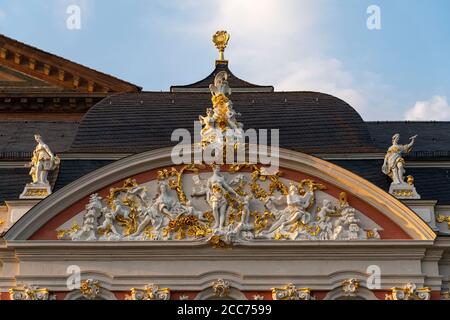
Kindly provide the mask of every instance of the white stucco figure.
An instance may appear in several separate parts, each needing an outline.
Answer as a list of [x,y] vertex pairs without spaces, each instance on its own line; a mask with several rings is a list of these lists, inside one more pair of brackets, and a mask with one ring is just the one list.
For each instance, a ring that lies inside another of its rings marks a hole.
[[239,223],[238,223],[233,231],[233,233],[235,236],[235,240],[239,239],[246,240],[250,240],[254,238],[254,236],[253,232],[254,228],[252,224],[250,222],[250,202],[252,198],[250,195],[245,195],[247,196],[242,197],[242,204],[241,219]]
[[363,239],[367,238],[365,232],[359,225],[360,219],[356,217],[355,213],[355,209],[349,206],[342,209],[341,217],[340,217],[335,221],[333,234],[331,238],[333,240],[354,240]]
[[394,184],[401,184],[405,182],[404,176],[405,172],[404,166],[405,162],[402,155],[411,151],[416,139],[417,135],[410,137],[410,144],[403,145],[399,144],[400,135],[397,132],[392,138],[392,144],[389,148],[385,156],[384,161],[382,168],[383,173],[390,176]]
[[[275,211],[277,218],[276,220],[269,229],[263,232],[263,234],[270,234],[276,231],[290,233],[290,229],[295,223],[299,222],[306,224],[311,220],[311,214],[306,209],[310,206],[311,202],[314,197],[314,192],[311,186],[307,185],[307,190],[304,195],[299,195],[297,186],[294,184],[290,184],[288,195],[277,198],[269,197],[266,201],[266,206],[274,208],[278,202],[278,204],[283,203],[283,198],[285,198],[287,205],[284,209]],[[295,237],[298,235],[292,235]]]
[[214,112],[212,108],[207,108],[206,111],[206,116],[199,115],[199,121],[201,122],[202,128],[200,132],[201,136],[204,137],[210,136],[211,138],[214,134],[216,129],[215,121]]
[[169,192],[169,187],[167,183],[163,181],[161,181],[158,185],[158,193],[154,201],[154,204],[155,208],[160,215],[170,219],[175,217],[172,211],[177,201]]
[[141,220],[138,226],[136,232],[131,236],[136,236],[141,235],[147,226],[151,225],[158,234],[164,221],[164,217],[158,213],[158,205],[153,202],[150,205],[140,210],[138,216]]
[[227,71],[219,71],[214,78],[214,83],[209,86],[212,97],[213,108],[206,108],[206,116],[198,116],[202,126],[200,133],[201,139],[201,144],[204,149],[208,147],[212,150],[220,150],[226,145],[236,148],[241,145],[244,135],[242,123],[238,122],[236,118],[241,115],[240,113],[235,111],[233,107],[233,103],[229,97],[232,93],[227,81],[228,77]]
[[227,218],[228,202],[226,198],[226,193],[236,198],[240,198],[236,192],[228,183],[220,171],[220,165],[213,165],[212,167],[213,171],[212,175],[207,181],[205,189],[198,192],[191,194],[194,196],[205,196],[206,200],[210,207],[211,207],[214,219],[214,224],[212,228],[213,230],[218,231],[222,230],[225,226],[226,218]]
[[[347,240],[376,239],[381,238],[376,225],[372,224],[370,229],[364,229],[356,210],[350,206],[347,200],[335,199],[323,192],[323,186],[309,179],[305,179],[299,182],[290,181],[288,186],[285,181],[277,181],[282,185],[277,189],[272,179],[264,179],[258,188],[252,173],[230,170],[226,175],[221,172],[221,165],[211,165],[212,173],[196,172],[177,181],[173,175],[166,179],[162,178],[143,185],[129,179],[124,182],[124,186],[111,188],[106,202],[97,195],[93,194],[82,215],[82,223],[69,229],[59,229],[59,239],[116,241],[169,240],[201,240],[217,243],[218,239],[223,243],[229,245],[256,239],[275,240]],[[147,188],[153,183],[153,187],[147,194]],[[316,198],[320,198],[320,205],[316,202]]]
[[216,75],[214,79],[214,84],[210,84],[209,87],[210,91],[213,96],[221,94],[227,95],[231,95],[231,90],[228,84],[228,75],[226,71],[221,71],[216,74]]
[[22,199],[42,199],[51,194],[51,187],[48,178],[49,172],[54,170],[60,165],[60,158],[54,154],[38,133],[34,137],[37,143],[37,144],[33,152],[31,161],[25,166],[30,168],[29,173],[32,179],[32,182],[26,185],[20,197]]
[[103,223],[99,226],[98,225],[97,230],[103,230],[107,232],[111,232],[115,235],[119,235],[120,234],[117,230],[115,226],[115,218],[116,216],[114,212],[107,210],[104,214],[104,219]]
[[329,199],[324,199],[322,205],[322,206],[317,214],[317,222],[316,222],[319,229],[320,230],[318,236],[319,240],[329,240],[332,238],[333,230],[333,226],[331,220],[331,218],[327,215],[330,214],[335,213],[335,209],[333,208],[332,203]]
[[29,174],[31,175],[33,184],[45,185],[49,185],[48,176],[48,172],[52,170],[56,169],[60,162],[59,157],[55,156],[39,134],[37,134],[34,136],[38,146],[35,147],[31,161],[29,164],[30,170]]
[[392,138],[392,144],[389,148],[385,156],[382,168],[382,172],[387,175],[392,179],[392,182],[389,189],[389,193],[400,199],[420,199],[420,196],[417,192],[414,186],[414,178],[410,175],[405,183],[405,162],[403,156],[411,151],[416,139],[417,135],[410,137],[410,144],[403,145],[399,144],[400,135],[397,133]]
[[113,213],[114,217],[118,215],[120,215],[127,219],[130,213],[130,207],[124,204],[120,198],[121,197],[117,197],[117,198],[113,200]]

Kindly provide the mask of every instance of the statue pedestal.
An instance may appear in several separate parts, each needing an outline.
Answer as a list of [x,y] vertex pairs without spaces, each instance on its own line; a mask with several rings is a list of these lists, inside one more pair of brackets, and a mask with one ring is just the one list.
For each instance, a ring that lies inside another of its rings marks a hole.
[[391,183],[389,190],[389,193],[399,199],[420,199],[420,195],[417,192],[415,186],[404,182],[405,183],[397,184]]
[[46,184],[40,184],[28,183],[25,187],[22,193],[19,198],[22,199],[43,199],[47,197],[47,196],[51,194],[51,189],[50,185]]

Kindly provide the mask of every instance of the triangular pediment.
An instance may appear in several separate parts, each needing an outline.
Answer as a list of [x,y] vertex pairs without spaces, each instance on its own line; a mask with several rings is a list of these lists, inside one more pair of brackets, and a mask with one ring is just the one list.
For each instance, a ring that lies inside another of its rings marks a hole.
[[[5,81],[9,84],[18,84],[23,82],[21,80],[27,77],[56,88],[60,91],[67,91],[83,93],[136,92],[141,90],[141,88],[131,83],[92,69],[74,62],[44,51],[34,47],[7,37],[0,34],[0,66],[11,71],[0,70],[0,81]],[[22,76],[15,75],[12,71],[18,72]]]
[[37,78],[15,70],[11,68],[4,66],[0,66],[0,84],[1,90],[9,92],[14,91],[28,91],[26,92],[49,90],[55,91],[59,91],[64,90],[64,87],[55,85],[47,81],[43,80]]

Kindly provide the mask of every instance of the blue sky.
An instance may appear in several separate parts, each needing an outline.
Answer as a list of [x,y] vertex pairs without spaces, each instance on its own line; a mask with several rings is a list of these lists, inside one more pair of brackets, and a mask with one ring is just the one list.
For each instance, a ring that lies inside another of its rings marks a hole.
[[[230,67],[237,76],[254,83],[275,85],[276,90],[313,90],[333,94],[350,103],[367,120],[450,120],[450,0],[244,0],[164,1],[127,0],[0,0],[0,33],[142,86],[147,90],[167,90],[173,84],[187,84],[205,77],[212,69],[217,53],[211,42],[211,36],[217,29],[227,29],[232,36],[225,54],[230,61]],[[74,4],[81,8],[81,30],[70,30],[66,27],[67,7]],[[366,25],[368,15],[366,11],[369,5],[377,5],[381,10],[381,30],[369,30]]]

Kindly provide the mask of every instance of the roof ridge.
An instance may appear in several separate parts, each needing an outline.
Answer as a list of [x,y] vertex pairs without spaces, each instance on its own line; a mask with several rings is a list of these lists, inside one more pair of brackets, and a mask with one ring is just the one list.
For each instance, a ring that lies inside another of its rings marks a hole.
[[377,121],[364,121],[369,124],[374,124],[393,123],[450,123],[450,121],[446,120],[445,121],[435,120],[396,120],[392,121],[386,120],[381,120]]
[[270,85],[257,85],[249,82],[238,77],[232,73],[228,66],[228,62],[221,62],[216,64],[214,70],[208,75],[204,78],[200,80],[190,84],[184,85],[174,85],[170,86],[170,92],[187,92],[201,89],[205,89],[205,91],[209,92],[208,88],[210,84],[214,82],[214,78],[217,73],[223,71],[228,72],[228,79],[230,86],[232,90],[240,89],[244,89],[251,90],[259,89],[263,92],[273,92],[274,87]]

